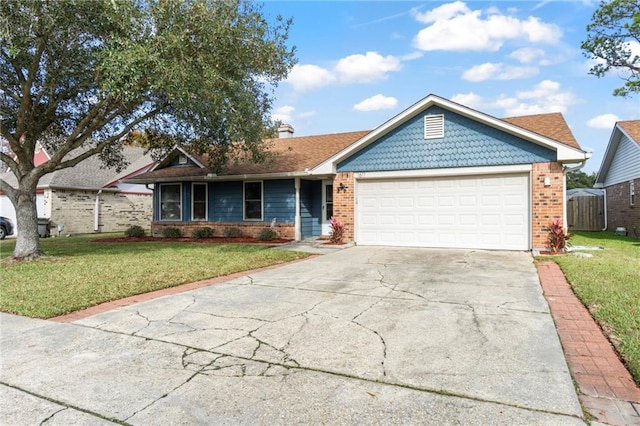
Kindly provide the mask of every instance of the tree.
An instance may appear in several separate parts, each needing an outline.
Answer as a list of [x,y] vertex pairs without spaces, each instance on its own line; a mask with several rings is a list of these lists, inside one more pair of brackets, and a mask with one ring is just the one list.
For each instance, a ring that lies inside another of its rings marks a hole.
[[585,188],[593,188],[597,176],[595,172],[588,174],[579,170],[567,172],[566,177],[566,189]]
[[[291,21],[278,16],[268,20],[260,7],[248,0],[66,0],[62,1],[32,0],[5,0],[0,3],[0,136],[8,142],[11,153],[0,152],[0,158],[17,179],[15,187],[0,178],[0,188],[16,207],[18,232],[13,258],[32,259],[42,255],[37,232],[36,187],[41,177],[56,170],[73,166],[93,155],[98,155],[107,167],[124,167],[121,150],[124,137],[136,129],[146,134],[156,156],[162,155],[178,141],[187,144],[198,154],[208,154],[213,168],[222,164],[239,150],[258,161],[264,156],[260,137],[272,123],[270,119],[274,87],[285,78],[295,62],[295,49],[286,45]],[[32,162],[36,142],[40,142],[51,156],[49,161],[36,167]]]
[[584,51],[584,55],[597,62],[590,70],[590,73],[598,77],[602,77],[613,69],[620,71],[620,76],[626,81],[623,86],[615,89],[613,93],[616,96],[626,96],[640,91],[640,43],[640,0],[614,0],[610,1],[601,1],[599,9],[595,11],[590,22],[587,27],[587,39],[581,43],[581,47]]

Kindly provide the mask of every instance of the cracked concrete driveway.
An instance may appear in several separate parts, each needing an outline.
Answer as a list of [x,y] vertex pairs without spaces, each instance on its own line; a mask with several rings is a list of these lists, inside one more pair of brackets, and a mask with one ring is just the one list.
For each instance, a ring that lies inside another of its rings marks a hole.
[[12,424],[110,424],[280,424],[303,423],[326,424],[585,424],[583,416],[552,320],[540,288],[531,256],[527,253],[454,250],[355,247],[212,286],[138,304],[66,324],[2,314],[0,402],[3,421]]

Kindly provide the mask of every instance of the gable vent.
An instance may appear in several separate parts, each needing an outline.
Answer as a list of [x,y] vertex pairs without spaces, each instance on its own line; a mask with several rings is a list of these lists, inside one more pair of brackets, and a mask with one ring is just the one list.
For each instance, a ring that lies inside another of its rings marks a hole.
[[428,115],[424,116],[424,139],[444,138],[444,114],[435,114],[433,115]]

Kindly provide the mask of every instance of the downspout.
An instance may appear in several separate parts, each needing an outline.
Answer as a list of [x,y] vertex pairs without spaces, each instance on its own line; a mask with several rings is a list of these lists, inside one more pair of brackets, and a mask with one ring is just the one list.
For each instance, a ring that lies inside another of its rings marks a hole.
[[94,217],[94,232],[99,232],[99,227],[100,207],[100,196],[102,192],[102,188],[97,192],[95,200]]
[[300,241],[302,237],[301,232],[301,216],[300,193],[300,178],[296,176],[294,180],[295,192],[295,218],[294,223],[295,231],[295,241]]
[[572,167],[563,167],[563,223],[565,232],[568,232],[567,212],[566,189],[566,174],[569,172],[576,171],[581,169],[585,166],[587,159],[591,157],[590,153],[587,153],[588,156],[576,166]]
[[602,230],[602,231],[606,231],[608,228],[607,206],[607,195],[606,190],[603,186],[602,190],[603,192],[603,199],[604,203],[603,207],[604,211],[604,227]]

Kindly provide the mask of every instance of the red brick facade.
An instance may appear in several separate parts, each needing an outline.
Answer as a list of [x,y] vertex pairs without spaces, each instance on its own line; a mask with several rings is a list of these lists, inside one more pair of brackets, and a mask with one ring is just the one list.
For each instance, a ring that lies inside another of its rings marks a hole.
[[[564,179],[562,165],[553,161],[552,163],[533,163],[532,168],[531,197],[531,212],[532,248],[546,248],[549,228],[552,221],[558,218],[562,221],[564,210]],[[353,240],[355,235],[355,206],[354,195],[355,179],[353,173],[337,173],[334,182],[334,215],[345,226],[345,240]],[[338,191],[337,189],[341,183],[346,186],[346,190]],[[548,177],[548,186],[544,183]],[[640,208],[635,210],[640,214]],[[636,185],[640,188],[640,182]]]
[[[564,209],[564,180],[562,164],[554,162],[552,163],[536,163],[532,164],[531,201],[532,243],[532,248],[539,248],[548,247],[549,226],[552,221],[559,218],[562,221]],[[548,180],[549,186],[545,186],[545,178],[549,178]]]
[[[334,191],[334,216],[344,227],[344,241],[353,241],[355,237],[355,211],[354,213],[355,202],[354,195],[355,181],[354,175],[351,171],[346,173],[337,173],[334,179],[333,189]],[[341,184],[344,189],[340,190]]]
[[625,227],[629,235],[640,239],[640,178],[634,179],[635,194],[635,201],[634,205],[630,205],[630,182],[628,181],[606,187],[607,230],[614,231],[619,227]]

